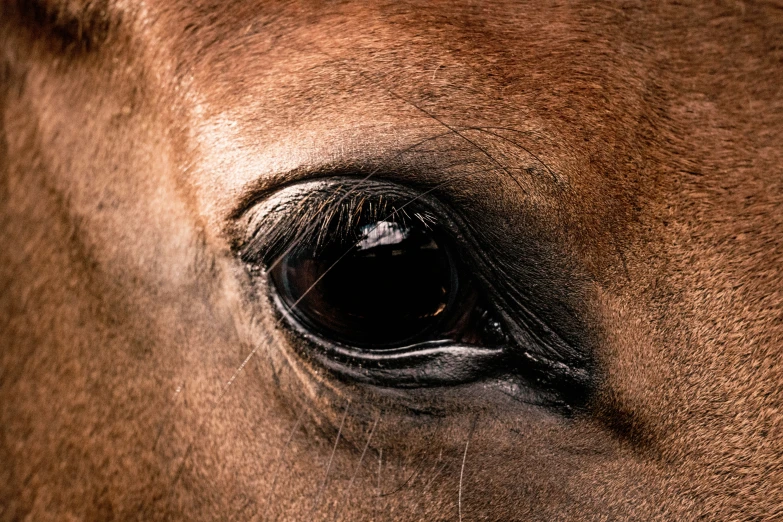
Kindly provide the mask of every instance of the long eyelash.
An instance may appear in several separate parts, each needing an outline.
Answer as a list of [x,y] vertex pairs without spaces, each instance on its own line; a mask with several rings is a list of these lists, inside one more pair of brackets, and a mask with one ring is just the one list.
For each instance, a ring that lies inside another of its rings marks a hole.
[[365,191],[350,191],[350,185],[337,185],[325,190],[317,190],[268,205],[262,205],[248,212],[244,221],[244,227],[248,233],[240,248],[241,258],[247,263],[268,265],[283,252],[291,246],[300,251],[319,252],[331,244],[348,244],[359,239],[357,232],[361,224],[372,224],[382,221],[390,221],[405,226],[418,222],[430,229],[436,225],[438,219],[431,213],[422,208],[410,213],[398,199],[379,193],[369,193]]

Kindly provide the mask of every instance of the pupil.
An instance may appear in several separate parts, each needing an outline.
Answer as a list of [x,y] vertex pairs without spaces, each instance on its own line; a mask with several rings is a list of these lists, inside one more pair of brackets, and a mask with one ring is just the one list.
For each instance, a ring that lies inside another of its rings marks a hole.
[[413,343],[442,324],[457,291],[456,271],[449,251],[434,233],[420,224],[405,225],[389,221],[380,221],[358,227],[358,241],[331,245],[317,252],[305,250],[292,253],[282,260],[271,275],[279,294],[293,315],[305,326],[326,338],[351,345],[379,349],[395,347]]

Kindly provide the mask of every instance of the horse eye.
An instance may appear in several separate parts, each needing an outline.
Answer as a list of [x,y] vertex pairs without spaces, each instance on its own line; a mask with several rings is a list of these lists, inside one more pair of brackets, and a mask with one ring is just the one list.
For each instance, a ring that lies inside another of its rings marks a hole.
[[371,350],[382,350],[404,346],[439,336],[448,336],[471,301],[472,287],[455,258],[455,253],[447,238],[417,221],[405,223],[389,220],[380,220],[366,223],[359,221],[347,235],[349,241],[332,239],[332,244],[322,249],[309,248],[299,249],[284,256],[271,273],[271,280],[283,304],[307,329],[328,340]]
[[[260,290],[274,305],[282,331],[293,335],[287,347],[345,380],[398,388],[455,385],[478,380],[498,383],[519,399],[564,408],[583,403],[592,380],[578,352],[562,342],[546,323],[525,309],[510,317],[503,289],[495,286],[493,261],[487,258],[468,223],[450,207],[434,197],[394,183],[335,176],[288,185],[252,203],[236,217],[237,253],[248,269],[249,288],[257,298]],[[518,292],[513,297],[518,300],[526,296]]]
[[376,181],[359,187],[354,179],[334,178],[291,185],[253,206],[244,216],[241,255],[257,281],[263,281],[283,325],[303,339],[292,344],[302,355],[349,379],[396,387],[438,385],[476,380],[497,367],[509,342],[471,267],[475,267],[456,219],[446,206],[424,195],[392,183]]

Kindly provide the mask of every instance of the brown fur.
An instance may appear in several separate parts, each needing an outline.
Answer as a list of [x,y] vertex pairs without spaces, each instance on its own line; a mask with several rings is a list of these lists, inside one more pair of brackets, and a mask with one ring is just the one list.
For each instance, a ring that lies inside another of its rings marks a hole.
[[[771,520],[783,518],[783,148],[783,9],[771,2],[730,2],[715,5],[486,2],[342,2],[6,0],[0,6],[0,220],[0,339],[0,520],[218,519],[635,520]],[[495,385],[397,392],[335,381],[289,349],[297,340],[275,325],[270,304],[249,294],[249,279],[230,247],[236,239],[235,212],[259,192],[292,180],[357,166],[378,166],[399,182],[427,188],[470,169],[440,193],[475,229],[494,238],[492,254],[512,282],[536,278],[533,298],[553,319],[567,312],[576,317],[567,335],[594,357],[597,385],[586,409],[571,416],[515,401]]]

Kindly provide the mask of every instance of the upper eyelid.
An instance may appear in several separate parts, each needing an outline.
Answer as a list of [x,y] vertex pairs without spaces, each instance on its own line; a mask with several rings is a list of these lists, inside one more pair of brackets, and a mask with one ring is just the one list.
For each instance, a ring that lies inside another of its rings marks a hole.
[[327,163],[316,166],[306,165],[277,174],[269,174],[243,188],[236,204],[232,207],[227,216],[229,221],[237,220],[257,204],[282,191],[289,187],[309,182],[342,179],[362,182],[367,187],[371,188],[373,183],[378,181],[416,188],[430,184],[444,170],[426,162],[416,164],[408,162],[394,162],[385,156],[332,163]]
[[[311,161],[280,171],[271,171],[236,188],[240,196],[234,196],[234,203],[227,207],[226,217],[229,222],[235,220],[260,200],[285,186],[310,180],[348,176],[387,180],[417,187],[445,184],[473,175],[481,174],[483,182],[508,182],[510,175],[516,185],[521,180],[528,191],[536,192],[540,180],[548,180],[547,184],[558,177],[547,164],[527,148],[523,147],[518,150],[523,154],[514,158],[513,165],[506,161],[492,160],[454,136],[453,131],[432,133],[415,141],[404,138],[397,142],[386,143],[382,135],[368,143],[361,141],[359,147],[347,137],[348,145],[341,144],[331,159]],[[461,132],[486,132],[490,128],[464,127]],[[448,142],[444,145],[441,140],[457,139],[457,143]],[[497,136],[502,144],[507,137]],[[462,196],[470,197],[470,193],[466,193]]]
[[[355,151],[351,157],[339,158],[316,163],[306,163],[284,171],[268,173],[254,181],[241,188],[238,203],[234,205],[228,215],[229,220],[236,219],[260,200],[277,191],[291,185],[313,180],[346,177],[387,180],[426,180],[438,171],[438,157],[449,150],[416,150],[423,144],[449,136],[449,131],[432,135],[401,148],[366,154]],[[402,159],[407,154],[416,155],[416,161]]]
[[[392,151],[367,157],[321,164],[316,166],[305,165],[277,174],[271,174],[250,184],[241,191],[239,201],[228,214],[227,229],[234,245],[245,235],[246,227],[237,228],[237,223],[246,222],[249,214],[289,187],[320,180],[351,179],[364,184],[369,190],[375,183],[380,182],[408,188],[421,194],[428,194],[437,190],[433,197],[451,193],[459,198],[472,196],[452,186],[453,182],[474,175],[495,172],[502,176],[497,166],[481,169],[469,168],[479,164],[475,161],[445,157],[441,154],[452,149],[415,151],[417,161],[409,161],[413,158],[403,159],[401,151]],[[402,151],[413,155],[416,147],[431,140],[448,137],[451,133],[440,133],[420,141]],[[530,169],[535,162],[514,167],[521,170]],[[269,178],[278,180],[270,182]]]

